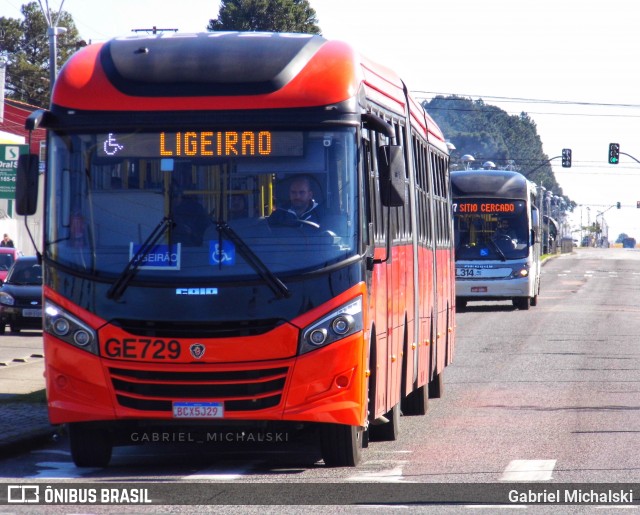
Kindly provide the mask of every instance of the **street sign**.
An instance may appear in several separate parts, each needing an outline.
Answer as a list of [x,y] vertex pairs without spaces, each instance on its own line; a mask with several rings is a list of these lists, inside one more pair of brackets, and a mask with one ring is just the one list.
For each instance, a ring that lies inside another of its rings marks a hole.
[[28,154],[28,145],[14,144],[0,144],[0,199],[15,199],[16,175],[19,155],[24,154]]

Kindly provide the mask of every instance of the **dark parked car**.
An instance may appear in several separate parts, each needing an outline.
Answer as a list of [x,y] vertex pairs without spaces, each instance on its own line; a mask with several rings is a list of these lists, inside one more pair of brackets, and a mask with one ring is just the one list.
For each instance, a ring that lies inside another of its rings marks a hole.
[[9,325],[12,332],[17,332],[23,329],[42,329],[42,269],[37,257],[33,256],[22,256],[17,259],[11,267],[4,282],[0,288],[0,334],[5,334],[5,325]]

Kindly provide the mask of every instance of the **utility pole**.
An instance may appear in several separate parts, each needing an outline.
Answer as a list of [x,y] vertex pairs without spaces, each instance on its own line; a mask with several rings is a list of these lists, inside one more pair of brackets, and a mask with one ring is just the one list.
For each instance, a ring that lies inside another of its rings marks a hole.
[[66,32],[67,28],[61,27],[49,26],[47,32],[49,39],[49,48],[50,80],[50,95],[52,92],[53,86],[57,76],[57,36]]
[[53,17],[49,7],[48,0],[44,0],[46,5],[43,5],[43,0],[38,0],[40,6],[48,25],[47,34],[49,38],[49,64],[50,86],[50,95],[52,92],[53,87],[57,74],[57,42],[56,38],[68,30],[65,28],[56,26],[60,16],[64,2],[64,0],[62,0],[57,14]]

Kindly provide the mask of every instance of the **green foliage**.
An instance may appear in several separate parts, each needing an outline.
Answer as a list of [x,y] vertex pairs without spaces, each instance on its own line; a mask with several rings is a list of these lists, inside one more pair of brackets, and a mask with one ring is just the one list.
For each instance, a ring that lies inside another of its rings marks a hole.
[[[48,24],[38,2],[31,2],[23,5],[21,9],[24,19],[20,20],[4,17],[0,17],[1,52],[7,59],[5,93],[7,97],[41,107],[48,106],[50,86],[49,82],[49,39],[47,34]],[[55,25],[66,28],[67,32],[57,36],[57,65],[59,69],[77,49],[84,44],[80,39],[72,17],[67,12],[61,11]]]
[[303,33],[320,34],[315,11],[310,5],[309,0],[222,0],[218,18],[210,20],[207,30],[212,31],[258,31]]
[[[545,162],[550,158],[542,151],[542,144],[534,121],[524,112],[518,116],[510,115],[498,107],[485,104],[483,100],[476,100],[455,96],[438,96],[423,105],[442,130],[448,140],[457,147],[451,157],[452,169],[463,168],[460,157],[466,154],[474,155],[476,167],[487,161],[493,161],[498,168],[512,169],[524,174],[532,181],[562,197],[562,190],[555,178],[551,165]],[[565,198],[569,204],[574,204]]]

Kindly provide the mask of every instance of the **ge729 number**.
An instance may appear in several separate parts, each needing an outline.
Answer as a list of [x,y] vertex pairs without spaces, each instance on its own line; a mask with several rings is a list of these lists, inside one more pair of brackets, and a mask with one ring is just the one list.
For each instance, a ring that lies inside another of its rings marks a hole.
[[115,338],[111,338],[105,342],[104,349],[106,356],[111,358],[132,359],[176,360],[180,357],[181,349],[180,343],[175,340],[169,340],[145,338],[125,338],[121,340]]

